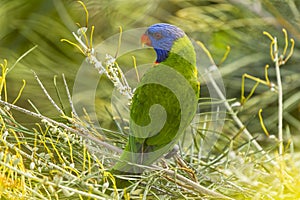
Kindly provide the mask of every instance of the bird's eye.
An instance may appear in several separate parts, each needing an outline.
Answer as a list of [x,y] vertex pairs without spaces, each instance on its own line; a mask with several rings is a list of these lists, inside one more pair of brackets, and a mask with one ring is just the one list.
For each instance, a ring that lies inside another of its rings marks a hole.
[[157,32],[153,34],[154,38],[157,39],[161,39],[162,38],[162,34],[158,32]]

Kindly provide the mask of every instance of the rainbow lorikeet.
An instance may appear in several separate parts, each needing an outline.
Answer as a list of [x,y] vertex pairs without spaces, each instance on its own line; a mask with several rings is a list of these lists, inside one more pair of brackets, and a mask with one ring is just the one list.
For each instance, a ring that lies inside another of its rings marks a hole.
[[172,149],[191,122],[196,112],[199,93],[199,83],[197,78],[196,57],[194,49],[190,40],[182,30],[176,26],[164,23],[158,23],[149,27],[141,37],[142,43],[152,47],[156,52],[157,58],[154,66],[145,73],[134,93],[132,100],[130,111],[130,133],[127,145],[119,160],[113,167],[111,172],[115,174],[141,174],[144,169],[141,165],[150,165]]

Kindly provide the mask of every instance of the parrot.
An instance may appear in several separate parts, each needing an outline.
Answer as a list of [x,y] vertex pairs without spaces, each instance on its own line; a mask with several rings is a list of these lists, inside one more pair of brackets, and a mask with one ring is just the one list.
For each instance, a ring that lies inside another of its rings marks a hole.
[[197,110],[200,86],[196,64],[196,54],[191,41],[184,31],[174,25],[163,23],[158,23],[149,27],[141,37],[141,42],[153,49],[156,53],[156,59],[152,67],[145,72],[134,91],[130,106],[129,135],[128,141],[123,152],[118,160],[110,170],[114,175],[140,175],[146,168],[142,166],[149,166],[172,150],[183,134],[185,130],[190,124]]

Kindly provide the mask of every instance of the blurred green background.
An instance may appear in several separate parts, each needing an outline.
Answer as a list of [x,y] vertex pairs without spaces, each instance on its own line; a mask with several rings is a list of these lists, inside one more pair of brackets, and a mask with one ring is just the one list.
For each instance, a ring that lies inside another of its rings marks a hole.
[[[294,0],[199,0],[192,1],[171,0],[130,0],[90,0],[84,1],[89,12],[89,25],[95,25],[94,43],[98,43],[119,32],[119,25],[124,31],[134,28],[145,27],[158,22],[166,22],[179,26],[193,39],[202,41],[209,49],[218,64],[225,53],[227,45],[232,48],[226,61],[219,66],[226,88],[227,99],[240,98],[242,74],[247,73],[257,77],[264,78],[264,65],[270,64],[269,76],[271,81],[276,82],[274,66],[270,58],[269,48],[270,40],[261,32],[266,31],[278,37],[280,47],[284,47],[284,36],[281,28],[287,29],[290,37],[294,38],[296,44],[293,57],[281,68],[284,93],[284,127],[290,127],[296,142],[300,127],[300,55],[299,51],[300,29],[300,1]],[[66,76],[71,91],[77,71],[85,58],[73,47],[59,40],[65,38],[74,41],[71,31],[77,31],[76,22],[85,25],[85,14],[81,6],[76,1],[68,0],[25,0],[19,1],[1,0],[0,5],[0,60],[7,59],[9,68],[24,53],[35,45],[39,46],[24,58],[8,75],[7,85],[10,103],[15,99],[24,79],[27,83],[21,99],[17,103],[17,105],[33,110],[27,101],[28,98],[34,103],[41,113],[55,119],[59,119],[59,114],[49,102],[34,78],[31,70],[35,71],[55,101],[58,100],[53,83],[53,77],[57,74],[57,81],[62,95],[65,111],[70,112],[61,77],[63,72]],[[277,95],[265,86],[259,86],[254,95],[246,104],[239,115],[251,132],[265,137],[259,123],[257,114],[259,109],[263,107],[263,116],[268,130],[273,134],[277,134]],[[110,105],[110,100],[107,96],[113,87],[110,83],[104,80],[97,94],[98,96],[96,102],[99,119],[105,127],[113,128],[113,123],[104,107]],[[16,113],[17,120],[27,126],[34,126],[35,120]],[[254,84],[254,81],[246,81],[246,91],[249,92]],[[224,128],[224,132],[230,134],[232,126],[227,124]],[[203,90],[201,95],[206,98],[208,94]],[[132,61],[127,65],[132,67]],[[90,77],[82,77],[83,80]],[[140,36],[136,35],[138,41]]]

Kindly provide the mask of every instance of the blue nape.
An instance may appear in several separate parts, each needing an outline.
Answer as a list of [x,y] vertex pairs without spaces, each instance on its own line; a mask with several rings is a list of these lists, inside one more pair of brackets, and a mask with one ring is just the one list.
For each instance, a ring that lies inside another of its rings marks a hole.
[[156,52],[157,56],[156,63],[159,63],[163,61],[168,57],[169,51],[167,50],[154,48],[154,49]]

